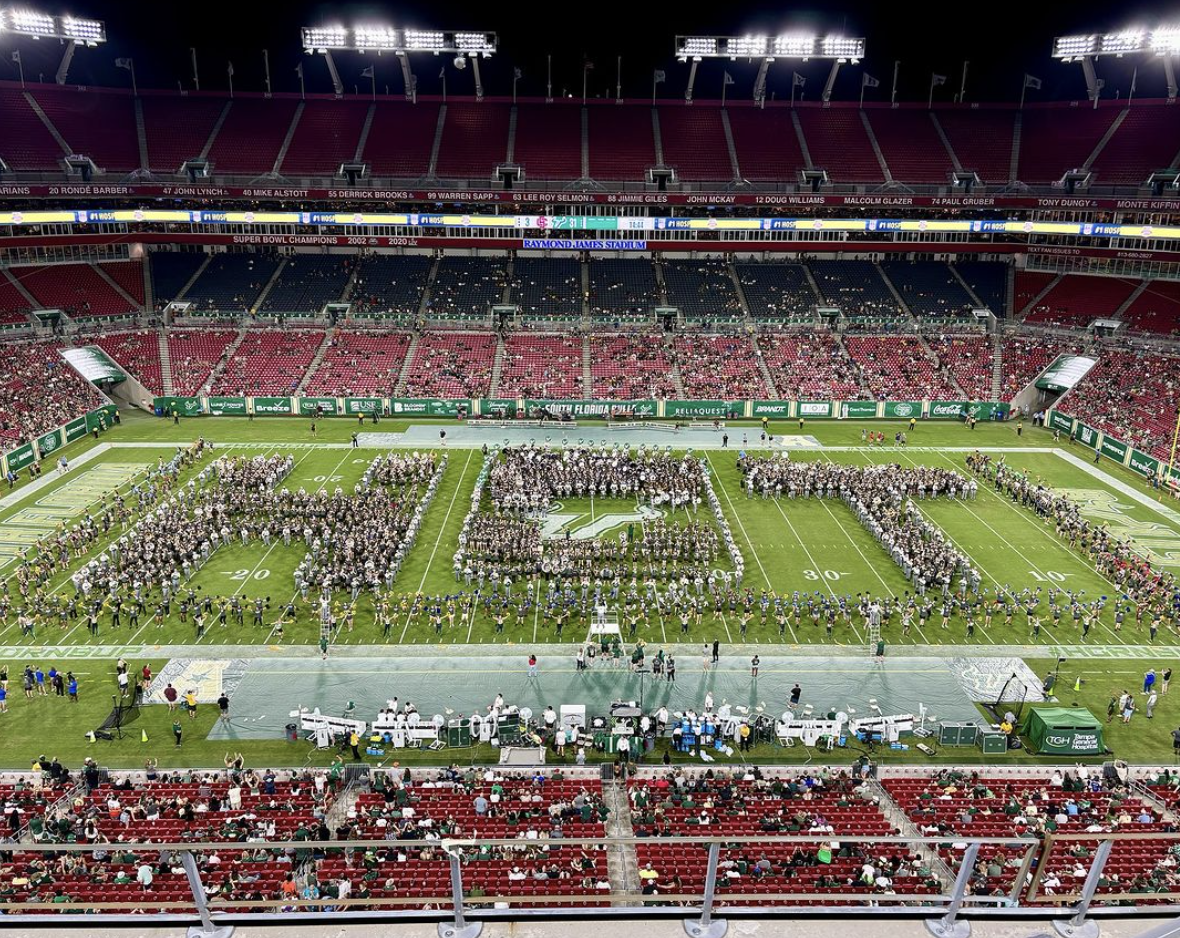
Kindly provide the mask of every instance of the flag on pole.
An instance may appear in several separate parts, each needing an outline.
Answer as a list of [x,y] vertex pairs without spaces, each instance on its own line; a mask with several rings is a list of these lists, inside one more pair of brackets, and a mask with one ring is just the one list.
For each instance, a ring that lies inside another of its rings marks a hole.
[[806,77],[797,72],[793,72],[793,87],[803,87],[806,82]]
[[302,79],[303,77],[303,65],[301,61],[295,68],[295,71],[298,77]]
[[1026,89],[1040,90],[1042,87],[1042,80],[1039,78],[1026,73],[1024,76],[1024,82],[1023,87]]
[[130,70],[132,66],[132,60],[129,58],[116,58],[115,63],[116,68]]
[[439,78],[444,79],[446,75],[445,70],[445,65],[444,67],[440,69]]
[[658,70],[658,69],[654,71],[654,79],[655,83],[662,83],[666,81],[666,74],[664,70]]
[[877,88],[880,84],[879,80],[865,73],[862,78],[862,87],[869,88]]
[[1130,87],[1130,94],[1132,95],[1136,92],[1137,88],[1137,66],[1135,66]]
[[945,85],[948,76],[936,74],[932,74],[932,85],[936,87],[939,86]]
[[233,64],[230,61],[227,66],[227,73],[229,77],[233,77],[235,73]]
[[723,74],[723,84],[727,86],[734,84],[734,80],[732,76],[726,70]]
[[518,67],[514,69],[514,79],[519,80],[522,78],[522,70]]
[[361,73],[361,78],[369,78],[371,79],[375,77],[375,73],[374,66],[370,65],[364,69]]
[[17,63],[21,63],[21,54],[19,50],[12,52],[12,60]]
[[593,61],[585,59],[583,64],[584,70],[592,70],[596,67]]

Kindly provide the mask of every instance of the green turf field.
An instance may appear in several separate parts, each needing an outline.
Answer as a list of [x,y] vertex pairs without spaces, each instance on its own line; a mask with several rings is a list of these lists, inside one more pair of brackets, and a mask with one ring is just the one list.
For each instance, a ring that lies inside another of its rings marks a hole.
[[[130,414],[98,440],[87,438],[64,450],[75,465],[65,477],[23,482],[0,500],[0,577],[10,576],[19,555],[57,527],[99,510],[109,493],[132,485],[175,448],[202,436],[230,454],[291,453],[297,463],[282,485],[292,489],[352,489],[378,450],[347,445],[358,424],[347,419],[321,421],[313,439],[306,419],[197,418],[174,423]],[[264,626],[210,624],[202,638],[174,612],[158,627],[146,613],[134,629],[102,622],[97,640],[88,634],[83,619],[44,618],[32,634],[21,635],[14,609],[0,625],[0,657],[17,674],[33,654],[43,663],[66,661],[82,674],[83,688],[108,685],[120,651],[161,663],[173,655],[228,655],[287,654],[316,645],[321,631],[312,607],[300,603],[295,622],[285,622],[281,642],[276,634],[277,608],[296,594],[292,573],[304,555],[303,542],[276,542],[225,545],[191,578],[190,588],[215,597],[271,600]],[[1052,443],[1050,433],[1028,429],[1019,438],[1010,425],[981,424],[974,432],[953,423],[920,424],[907,447],[863,447],[859,434],[866,425],[890,435],[900,424],[812,421],[804,432],[820,445],[791,451],[793,459],[942,466],[966,475],[964,446],[1004,449],[1009,465],[1027,470],[1082,504],[1088,518],[1115,526],[1166,571],[1180,569],[1180,516],[1172,499],[1149,490],[1140,478],[1108,462],[1093,467],[1091,451]],[[747,499],[736,465],[735,449],[701,452],[746,567],[743,587],[787,593],[902,595],[912,588],[900,570],[840,501]],[[585,616],[568,623],[561,637],[537,605],[521,620],[511,616],[500,635],[486,610],[435,633],[423,612],[414,613],[413,595],[450,595],[465,589],[452,570],[457,540],[484,458],[478,449],[450,448],[444,478],[393,589],[396,622],[388,635],[380,634],[369,595],[360,597],[353,631],[340,630],[334,640],[341,654],[379,654],[480,653],[473,646],[507,646],[522,649],[584,641],[590,626]],[[1111,684],[1174,657],[1180,642],[1174,632],[1161,633],[1153,647],[1133,622],[1116,633],[1110,606],[1085,643],[1068,617],[1032,638],[1022,612],[1007,626],[1001,617],[969,639],[958,616],[943,630],[936,615],[924,628],[902,637],[896,619],[884,635],[892,654],[1016,653],[1025,656],[1038,674],[1059,652],[1094,674],[1076,697],[1104,717]],[[1113,587],[1035,515],[982,485],[975,501],[925,500],[920,508],[982,572],[984,588],[1058,588],[1113,598]],[[729,648],[867,655],[867,637],[859,617],[837,623],[832,637],[802,616],[780,637],[775,621],[754,616],[742,637],[735,610],[725,607],[718,616],[710,610],[684,640],[678,622],[656,616],[628,644],[640,639],[652,648],[719,640]],[[3,764],[22,765],[46,738],[59,738],[61,753],[85,750],[82,734],[110,710],[107,692],[86,694],[77,710],[47,724],[37,702],[27,706],[14,680],[0,733],[13,747]],[[618,499],[568,499],[561,509],[571,533],[593,524],[599,537],[617,537],[623,526],[608,519],[634,509]],[[1168,700],[1148,731],[1110,732],[1117,751],[1131,759],[1170,758]],[[159,754],[177,764],[219,764],[223,747],[205,741],[212,713],[197,720],[182,753]],[[132,764],[143,755],[137,727],[134,741],[107,744],[115,764]],[[249,744],[259,761],[291,762],[290,751],[279,741]],[[167,738],[171,720],[148,706],[142,718],[152,740]],[[72,594],[69,574],[86,560],[77,557],[50,585],[51,595]],[[409,424],[386,419],[377,430],[396,434]],[[773,434],[799,435],[797,425],[771,424]],[[758,758],[784,758],[769,751]]]

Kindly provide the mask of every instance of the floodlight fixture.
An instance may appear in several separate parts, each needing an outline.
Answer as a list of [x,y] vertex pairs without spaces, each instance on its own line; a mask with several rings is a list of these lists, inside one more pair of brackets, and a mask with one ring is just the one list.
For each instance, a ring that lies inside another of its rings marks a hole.
[[302,28],[301,33],[304,50],[323,54],[334,51],[368,51],[404,53],[425,52],[436,54],[461,54],[488,58],[498,50],[498,36],[495,32],[463,31],[399,28],[383,24],[366,24],[350,28],[339,25]]
[[55,16],[28,9],[2,8],[0,12],[0,33],[6,32],[38,39],[49,38],[95,46],[106,41],[105,25],[102,21],[72,16]]
[[676,36],[674,53],[679,57],[724,58],[759,58],[776,57],[798,59],[816,58],[854,60],[863,58],[865,51],[865,39],[839,36],[819,37],[811,33],[792,32],[773,36],[757,35],[735,36]]
[[1122,56],[1128,54],[1145,52],[1160,56],[1180,55],[1180,25],[1163,25],[1150,30],[1138,26],[1111,33],[1066,36],[1054,38],[1052,57],[1068,62],[1103,55]]

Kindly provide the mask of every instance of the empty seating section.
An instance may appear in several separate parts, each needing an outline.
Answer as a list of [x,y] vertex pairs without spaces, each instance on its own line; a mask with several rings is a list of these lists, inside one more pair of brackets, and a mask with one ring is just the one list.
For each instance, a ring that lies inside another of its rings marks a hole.
[[593,258],[589,261],[589,301],[591,317],[595,319],[620,322],[643,320],[651,317],[653,307],[658,304],[658,287],[652,262],[646,258],[637,258],[633,260]]
[[30,303],[11,281],[0,271],[0,324],[7,325],[31,325],[28,313],[31,308]]
[[1180,356],[1142,351],[1109,349],[1103,352],[1098,362],[1072,391],[1058,403],[1062,410],[1161,460],[1168,460],[1180,398]]
[[277,267],[278,259],[272,255],[251,253],[217,255],[212,259],[185,296],[185,300],[194,304],[194,312],[215,311],[238,315],[252,308]]
[[63,154],[62,149],[28,102],[21,90],[12,88],[0,89],[0,140],[4,141],[1,155],[13,171],[30,171],[61,170]]
[[880,266],[915,317],[942,320],[964,319],[969,316],[975,303],[946,263],[933,261],[886,261]]
[[103,263],[98,265],[105,274],[109,277],[142,308],[144,301],[144,275],[142,262],[138,261]]
[[496,336],[485,333],[427,333],[422,334],[412,360],[404,389],[405,396],[415,397],[436,397],[449,399],[487,397],[490,393],[491,380],[497,345]]
[[1121,317],[1128,329],[1172,336],[1180,332],[1180,283],[1173,281],[1154,280],[1148,283],[1146,287],[1122,313]]
[[112,359],[140,381],[149,392],[159,395],[164,393],[158,334],[154,331],[140,331],[128,333],[115,333],[95,336],[91,341],[98,346]]
[[334,176],[342,163],[354,160],[362,129],[371,104],[365,101],[310,100],[306,103],[279,171],[285,175],[322,176]]
[[809,267],[826,304],[840,308],[846,319],[891,322],[904,318],[904,314],[875,266],[869,261],[851,260],[841,261],[831,260],[809,261]]
[[1113,318],[1116,312],[1136,288],[1137,281],[1108,277],[1070,275],[1064,277],[1043,297],[1038,301],[1026,318],[1027,322],[1040,322],[1085,327],[1097,318]]
[[822,109],[808,107],[797,111],[813,166],[826,170],[831,181],[839,183],[860,183],[883,182],[884,176],[860,118],[860,111],[854,108],[844,109]]
[[1138,102],[1128,108],[1124,119],[1103,148],[1092,167],[1096,184],[1109,185],[1142,186],[1153,172],[1170,166],[1180,150],[1180,120],[1173,108],[1148,105]]
[[679,336],[675,338],[674,348],[687,399],[708,400],[724,400],[748,398],[762,398],[768,393],[757,362],[752,344],[748,338],[735,336]]
[[129,316],[137,310],[89,264],[58,264],[35,268],[13,268],[11,272],[38,301],[41,308],[62,309],[73,319]]
[[664,107],[659,110],[660,128],[665,163],[676,169],[679,177],[688,180],[727,181],[735,178],[719,110],[715,108],[693,108],[681,106]]
[[971,400],[991,400],[991,392],[994,357],[992,339],[987,336],[929,336],[926,340],[939,360],[942,370],[957,382]]
[[969,261],[956,263],[955,269],[968,285],[984,307],[988,309],[998,318],[1004,318],[1011,313],[1007,309],[1007,280],[1009,265],[1001,262]]
[[289,396],[296,390],[324,339],[324,331],[297,331],[249,330],[241,344],[230,357],[222,373],[215,382],[212,390],[212,394],[254,396],[277,395]]
[[522,104],[518,105],[513,162],[524,167],[526,180],[574,180],[582,177],[582,108],[578,105],[559,102],[553,104]]
[[521,398],[578,398],[583,396],[583,352],[581,338],[564,335],[542,335],[514,334],[507,337],[504,344],[504,355],[498,393],[500,397]]
[[1029,271],[1017,269],[1015,273],[1014,294],[1014,313],[1018,318],[1036,297],[1051,284],[1056,277],[1055,274],[1037,271]]
[[154,298],[158,309],[163,309],[168,303],[178,299],[186,286],[206,259],[206,254],[164,251],[150,253],[150,267],[152,278]]
[[339,302],[352,275],[354,257],[342,255],[316,255],[298,254],[288,258],[262,305],[261,311],[290,314],[303,318],[318,317],[325,304]]
[[947,184],[954,169],[953,163],[938,134],[927,110],[901,109],[873,109],[865,111],[891,175],[896,179],[929,184]]
[[32,95],[50,121],[69,146],[72,153],[89,156],[104,171],[125,173],[141,168],[133,101],[131,94],[125,94],[58,89],[51,86],[39,85]]
[[61,358],[58,344],[53,342],[7,343],[0,367],[0,441],[26,442],[67,423],[101,405],[106,400]]
[[374,176],[413,178],[427,176],[440,108],[435,104],[381,101],[377,106],[365,145],[363,159],[370,163],[370,173]]
[[181,396],[193,396],[199,392],[215,368],[221,361],[238,334],[235,330],[173,330],[167,332],[167,338],[174,393]]
[[1047,183],[1059,180],[1065,172],[1083,166],[1118,114],[1118,107],[1103,107],[1096,110],[1089,107],[1067,108],[1052,107],[1025,111],[1022,116],[1021,145],[1017,178],[1026,184]]
[[588,107],[588,132],[590,171],[592,178],[602,180],[635,180],[644,178],[647,168],[655,165],[656,159],[651,110],[645,107],[620,107],[612,104]]
[[1014,112],[1007,110],[937,110],[936,116],[963,170],[976,172],[985,184],[1001,184],[1010,181],[1015,121]]
[[209,153],[215,173],[222,174],[258,176],[272,171],[298,103],[288,99],[267,100],[255,98],[237,98],[232,103],[228,114]]
[[438,177],[472,179],[478,181],[491,181],[495,167],[505,163],[506,159],[510,112],[508,106],[482,103],[448,103],[436,170]]
[[727,262],[721,260],[697,259],[690,260],[667,261],[663,266],[664,280],[669,304],[680,309],[686,321],[710,323],[742,319],[742,309]]
[[640,335],[593,335],[589,336],[593,395],[597,399],[626,400],[663,399],[675,397],[675,385],[672,378],[673,364],[668,349],[658,336]]
[[[881,782],[889,795],[925,836],[1011,837],[1031,840],[1031,846],[1044,834],[1052,832],[1058,840],[1042,869],[1042,893],[1049,902],[1054,893],[1071,893],[1079,889],[1092,860],[1095,843],[1070,839],[1070,835],[1106,832],[1128,834],[1164,831],[1157,808],[1123,788],[1108,788],[1094,769],[1083,779],[1073,771],[1035,777],[988,776],[984,773],[945,770],[923,777],[884,778]],[[1100,901],[1102,892],[1121,893],[1138,877],[1152,873],[1157,862],[1170,854],[1168,840],[1116,840],[1097,895]],[[1024,850],[1018,845],[983,844],[973,879],[977,896],[1007,892],[1018,879]],[[945,859],[956,869],[962,854],[950,842],[938,848]]]
[[350,299],[353,318],[379,318],[412,319],[418,312],[432,263],[432,258],[425,255],[377,255],[360,260]]
[[881,400],[955,399],[959,394],[944,375],[940,373],[918,337],[897,335],[887,336],[848,335],[844,340],[849,354],[860,370],[861,381],[872,397]]
[[342,329],[336,331],[324,356],[305,387],[304,393],[310,396],[388,396],[394,393],[410,344],[410,337],[405,333],[382,334],[358,332]]
[[753,263],[738,263],[735,268],[751,317],[762,322],[808,322],[814,320],[816,307],[819,299],[812,288],[803,264]]
[[1055,339],[1009,336],[1003,345],[1002,382],[1002,400],[1010,400],[1022,390],[1061,354],[1078,352],[1081,348],[1067,341]]
[[852,400],[864,397],[865,393],[860,383],[858,369],[836,337],[828,333],[816,332],[805,334],[762,334],[757,339],[763,358],[781,398],[789,400]]
[[502,302],[507,282],[506,262],[504,257],[477,257],[445,256],[440,258],[427,302],[427,315],[430,320],[485,321],[490,315],[490,306]]
[[799,179],[799,171],[805,167],[805,162],[789,109],[772,107],[764,109],[730,107],[728,113],[732,135],[742,178],[753,182],[768,181],[794,181]]
[[518,257],[514,263],[510,302],[521,306],[521,314],[527,319],[555,320],[580,318],[582,309],[581,265],[579,260],[572,258],[535,259]]
[[[839,903],[841,893],[907,895],[938,894],[940,882],[916,857],[890,847],[838,842],[839,836],[888,836],[896,833],[868,789],[844,772],[788,776],[713,769],[707,774],[687,772],[628,780],[633,831],[645,841],[636,846],[640,881],[646,894],[699,893],[705,884],[707,849],[702,845],[677,844],[675,837],[708,836],[815,835],[815,841],[777,844],[726,844],[722,849],[717,882],[717,902],[726,905]],[[757,894],[811,892],[816,896],[805,900],[765,900]],[[822,861],[817,856],[822,848],[831,854]],[[727,894],[751,898],[726,899]]]
[[218,119],[226,104],[226,100],[218,97],[163,95],[150,94],[141,97],[149,166],[153,172],[167,174],[177,173],[184,162],[200,156]]

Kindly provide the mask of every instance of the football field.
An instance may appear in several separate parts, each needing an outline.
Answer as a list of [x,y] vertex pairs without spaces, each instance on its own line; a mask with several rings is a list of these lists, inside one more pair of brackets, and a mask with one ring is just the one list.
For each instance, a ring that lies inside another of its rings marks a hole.
[[[151,594],[134,622],[124,610],[117,626],[105,610],[93,636],[80,609],[69,612],[73,573],[120,538],[135,538],[136,513],[73,556],[42,588],[23,597],[12,575],[41,539],[92,517],[100,526],[116,492],[127,495],[180,447],[201,436],[215,444],[212,452],[185,471],[184,483],[220,456],[292,456],[293,468],[279,485],[291,491],[352,493],[375,457],[413,444],[399,436],[409,425],[383,421],[379,438],[363,434],[354,448],[351,421],[322,421],[313,440],[304,421],[220,418],[171,423],[132,416],[120,428],[70,449],[71,471],[25,482],[0,498],[0,577],[10,578],[8,607],[0,628],[0,659],[15,676],[30,662],[75,668],[83,688],[79,722],[98,722],[118,657],[191,680],[205,672],[241,674],[257,700],[280,699],[264,710],[271,723],[318,687],[354,698],[349,675],[369,683],[364,693],[381,696],[379,673],[401,668],[429,710],[492,688],[523,686],[524,656],[539,653],[559,688],[574,676],[573,653],[589,639],[593,603],[573,584],[576,601],[561,630],[544,601],[549,578],[538,574],[513,583],[500,630],[493,605],[465,599],[490,587],[467,576],[454,562],[467,513],[492,511],[487,494],[472,502],[485,462],[503,458],[449,426],[445,468],[417,535],[388,592],[390,627],[381,628],[373,590],[332,594],[336,621],[325,662],[321,662],[317,590],[304,600],[293,576],[310,548],[298,531],[288,542],[231,536],[181,587],[212,608],[202,635],[176,605],[157,618]],[[1164,667],[1180,653],[1180,639],[1169,622],[1154,641],[1132,615],[1118,628],[1119,591],[1045,521],[981,481],[975,499],[919,499],[919,510],[979,570],[981,594],[1007,593],[1065,591],[1084,604],[1103,599],[1102,611],[1086,636],[1067,611],[1056,626],[1046,613],[1035,636],[1019,603],[1009,624],[1002,610],[968,636],[965,617],[956,610],[943,628],[938,594],[929,620],[903,631],[900,613],[916,586],[846,504],[838,498],[764,498],[744,487],[736,449],[717,444],[693,448],[721,510],[658,507],[619,497],[566,497],[537,521],[544,538],[625,542],[655,520],[674,526],[695,523],[722,535],[727,529],[745,567],[742,582],[715,603],[707,588],[686,632],[676,611],[657,603],[633,630],[619,617],[624,656],[640,645],[676,656],[690,688],[707,679],[701,649],[718,641],[728,662],[762,654],[768,664],[761,685],[738,688],[747,664],[730,664],[728,693],[777,708],[793,677],[820,683],[841,670],[821,659],[871,658],[867,621],[854,610],[859,597],[900,600],[894,615],[880,626],[897,689],[909,682],[920,700],[924,673],[986,672],[1022,660],[1037,679],[1063,656],[1069,681],[1088,675],[1071,697],[1099,712],[1119,684],[1133,685],[1145,667]],[[922,424],[906,446],[863,446],[859,423],[835,421],[806,428],[771,425],[773,434],[797,432],[787,448],[770,451],[773,458],[850,465],[932,466],[969,475],[964,459],[977,446],[1082,505],[1084,517],[1129,540],[1163,572],[1180,568],[1180,518],[1173,499],[1080,447],[1054,446],[1048,433],[987,424],[970,433],[957,424]],[[198,750],[165,761],[220,757],[217,747],[232,738],[279,761],[284,751],[250,714],[236,731],[206,735],[214,723],[200,719]],[[0,731],[23,752],[39,747],[45,727],[34,712],[53,705],[10,698],[11,711],[0,720]],[[1110,734],[1122,750],[1146,758],[1165,738],[1168,724],[1158,719],[1149,734]],[[642,692],[624,667],[595,679],[605,698]],[[141,718],[154,739],[167,730],[166,708],[146,707]],[[720,581],[734,572],[733,557],[721,550],[710,566]],[[108,758],[117,764],[141,758],[121,740]],[[634,430],[619,433],[619,446],[636,448],[649,438]],[[675,435],[659,435],[658,451],[680,459]],[[777,598],[797,611],[782,623],[770,605]],[[91,725],[64,728],[70,749]],[[283,667],[300,676],[299,690],[284,687]],[[831,702],[839,707],[851,693],[846,683]],[[850,609],[829,622],[819,609]],[[449,675],[479,675],[457,688]]]
[[[712,642],[777,645],[793,649],[819,645],[838,653],[868,653],[864,625],[856,614],[838,619],[832,631],[806,613],[808,597],[855,600],[860,595],[906,599],[916,591],[902,570],[839,498],[751,498],[743,486],[735,449],[699,450],[746,567],[740,589],[753,591],[755,612],[742,636],[737,606],[708,607],[686,636],[672,617],[656,610],[631,641],[661,644]],[[968,637],[962,616],[954,613],[944,629],[938,612],[903,635],[896,615],[882,630],[889,647],[989,646],[1137,646],[1149,644],[1145,627],[1131,620],[1116,632],[1113,614],[1119,591],[1032,512],[981,483],[975,500],[924,499],[918,508],[982,574],[982,591],[1068,591],[1087,603],[1104,597],[1104,610],[1085,640],[1067,613],[1055,629],[1047,615],[1039,635],[1034,636],[1021,609],[1007,625],[1002,614]],[[1180,567],[1180,515],[1121,467],[1092,465],[1087,451],[1049,445],[1049,434],[1027,432],[1019,440],[1007,426],[983,426],[968,437],[957,424],[922,424],[908,447],[860,445],[858,424],[835,423],[807,429],[816,446],[791,448],[789,458],[866,465],[934,466],[966,474],[964,444],[977,444],[1082,504],[1087,517],[1131,538],[1165,571]],[[191,619],[182,621],[175,608],[157,623],[149,602],[135,627],[100,622],[98,637],[90,635],[80,618],[65,619],[28,601],[38,620],[32,634],[21,634],[16,622],[17,596],[0,633],[0,641],[10,646],[297,645],[318,643],[320,629],[311,602],[300,600],[292,575],[309,547],[298,537],[285,545],[276,536],[269,545],[233,540],[217,549],[184,586],[200,596],[242,604],[244,623],[211,621],[199,638]],[[477,587],[457,576],[453,562],[461,529],[484,458],[480,449],[452,446],[440,487],[391,592],[394,623],[386,634],[376,627],[373,595],[364,590],[355,605],[352,628],[337,630],[335,644],[383,646],[562,643],[582,641],[588,633],[590,611],[580,607],[559,636],[538,602],[523,616],[511,614],[498,633],[486,608],[447,619],[437,631],[414,601],[416,596],[458,598]],[[0,548],[11,573],[17,554],[62,523],[100,509],[104,493],[136,484],[171,448],[152,431],[176,429],[164,422],[138,421],[109,437],[65,477],[43,480],[41,489],[10,493],[0,515]],[[321,438],[311,441],[300,421],[244,421],[222,418],[187,424],[216,443],[216,455],[292,455],[294,468],[281,485],[291,490],[351,492],[379,450]],[[557,505],[546,523],[546,536],[613,538],[642,520],[633,501],[581,498]],[[800,605],[784,629],[758,607],[764,591]],[[52,603],[74,591],[69,575],[85,558],[54,579],[47,590]],[[541,595],[543,576],[516,586],[517,595]],[[282,607],[294,600],[297,614],[276,631]],[[668,514],[673,523],[707,516],[683,510]],[[1160,648],[1177,644],[1170,628],[1155,638]],[[263,624],[252,621],[255,600],[264,602]],[[244,429],[256,443],[233,439]],[[347,607],[350,596],[340,595],[335,604]],[[111,534],[134,537],[133,527]],[[620,434],[624,446],[637,438]],[[725,557],[716,568],[732,568]]]

